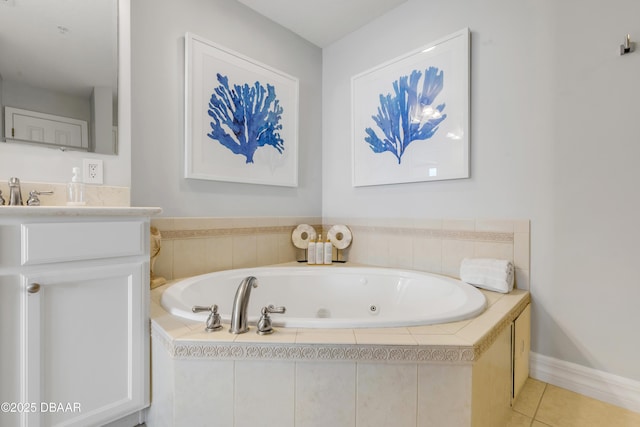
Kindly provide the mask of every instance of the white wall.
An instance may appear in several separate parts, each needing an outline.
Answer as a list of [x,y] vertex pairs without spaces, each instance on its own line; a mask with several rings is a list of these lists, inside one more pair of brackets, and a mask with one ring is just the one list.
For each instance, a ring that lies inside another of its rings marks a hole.
[[[533,351],[542,354],[640,381],[638,326],[640,293],[634,267],[640,257],[640,203],[637,198],[638,118],[640,51],[620,58],[617,51],[627,33],[640,38],[640,4],[633,0],[596,1],[508,0],[411,0],[319,53],[318,49],[231,0],[177,2],[140,0],[133,3],[133,155],[132,192],[135,205],[161,205],[167,216],[230,216],[317,215],[321,208],[323,217],[421,218],[522,218],[531,220],[531,288],[533,295]],[[472,30],[472,124],[471,179],[375,187],[352,188],[350,182],[350,76],[465,27]],[[191,31],[300,78],[300,186],[294,189],[183,179],[183,35]]]
[[62,116],[80,120],[91,121],[91,110],[90,98],[86,97],[59,92],[48,89],[33,87],[20,82],[4,80],[3,89],[3,102],[2,107],[6,106]]
[[[132,200],[135,205],[152,205],[163,206],[165,216],[319,216],[321,209],[321,95],[322,54],[320,49],[235,1],[227,0],[192,0],[182,1],[135,0],[132,5],[133,152],[132,183]],[[230,183],[188,179],[184,179],[184,36],[187,31],[191,32],[293,76],[299,78],[299,175],[297,188]]]
[[[627,33],[640,39],[640,4],[635,0],[596,1],[510,0],[412,0],[323,50],[323,217],[531,218],[531,287],[533,299],[533,351],[640,381],[638,326],[640,322],[640,289],[635,268],[640,258],[640,202],[638,198],[638,160],[640,156],[638,109],[640,98],[640,51],[622,58],[617,51]],[[350,76],[465,27],[472,30],[471,157],[471,178],[465,180],[354,188],[350,185]]]

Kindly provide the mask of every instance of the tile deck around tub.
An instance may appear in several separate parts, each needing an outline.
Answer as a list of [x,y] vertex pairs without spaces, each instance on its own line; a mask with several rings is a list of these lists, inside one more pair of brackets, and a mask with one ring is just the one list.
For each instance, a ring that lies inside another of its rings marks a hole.
[[246,334],[228,334],[229,324],[224,322],[222,330],[215,332],[204,332],[204,322],[192,321],[171,315],[160,306],[161,293],[175,281],[151,290],[150,314],[152,321],[152,336],[164,344],[173,358],[253,359],[301,360],[372,360],[470,362],[475,361],[493,342],[498,334],[518,316],[530,301],[530,292],[515,289],[509,295],[481,290],[487,300],[487,309],[477,317],[462,321],[433,325],[404,327],[349,329],[276,328],[274,334],[261,336],[255,333],[255,325]]

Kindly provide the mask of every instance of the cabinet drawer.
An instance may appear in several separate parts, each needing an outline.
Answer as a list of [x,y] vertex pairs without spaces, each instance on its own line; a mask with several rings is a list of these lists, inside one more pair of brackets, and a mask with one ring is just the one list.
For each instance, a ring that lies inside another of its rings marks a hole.
[[103,221],[101,222],[64,223],[40,223],[22,224],[21,229],[21,236],[22,244],[21,261],[22,265],[44,264],[49,263],[140,255],[144,254],[145,246],[145,221],[133,221],[111,222]]

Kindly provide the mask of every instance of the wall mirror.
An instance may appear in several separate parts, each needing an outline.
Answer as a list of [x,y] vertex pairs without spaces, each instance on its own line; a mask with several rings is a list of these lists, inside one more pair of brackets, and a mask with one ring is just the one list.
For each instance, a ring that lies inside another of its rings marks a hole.
[[0,104],[2,108],[2,131],[0,139],[3,143],[29,144],[71,150],[79,150],[107,154],[118,154],[117,92],[118,88],[118,0],[0,0]]

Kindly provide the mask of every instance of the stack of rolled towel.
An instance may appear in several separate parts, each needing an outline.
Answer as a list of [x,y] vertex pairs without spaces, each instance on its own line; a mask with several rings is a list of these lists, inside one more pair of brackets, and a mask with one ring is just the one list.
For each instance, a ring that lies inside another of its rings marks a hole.
[[460,268],[460,279],[465,282],[484,289],[503,293],[507,293],[513,291],[514,279],[514,266],[512,262],[508,260],[481,258],[466,258],[462,260]]

